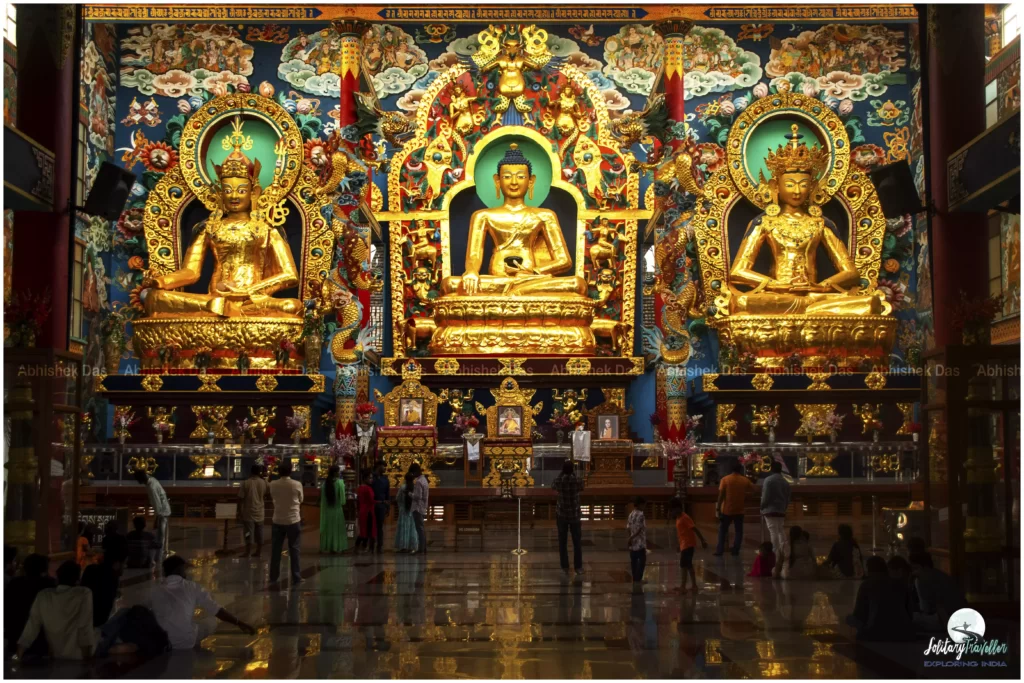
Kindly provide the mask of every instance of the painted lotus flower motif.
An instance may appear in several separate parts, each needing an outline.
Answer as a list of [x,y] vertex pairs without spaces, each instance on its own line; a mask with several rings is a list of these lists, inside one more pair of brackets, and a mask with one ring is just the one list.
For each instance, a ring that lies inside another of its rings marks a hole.
[[769,90],[767,85],[763,83],[757,83],[753,88],[753,94],[755,98],[759,98],[767,96],[769,94]]
[[869,170],[876,166],[884,163],[886,158],[886,151],[882,147],[872,144],[866,144],[854,148],[852,152],[852,161],[859,166]]
[[713,172],[718,170],[724,166],[726,159],[725,150],[718,145],[713,143],[705,143],[698,145],[699,155],[699,163],[706,165],[709,172]]
[[907,284],[901,281],[886,279],[879,279],[877,285],[879,290],[892,305],[895,310],[901,310],[912,305],[912,298],[907,292]]
[[145,260],[140,256],[136,255],[129,258],[128,263],[128,268],[132,270],[145,270]]
[[316,139],[311,139],[304,144],[304,157],[306,161],[316,169],[323,167],[328,161],[328,157],[325,144],[322,140]]
[[849,99],[844,99],[839,102],[838,113],[842,116],[846,116],[850,115],[853,111],[854,107],[853,101]]
[[134,207],[123,212],[120,216],[116,225],[116,230],[126,238],[130,238],[143,231],[144,208],[140,207]]
[[148,170],[162,173],[167,171],[178,163],[178,154],[171,146],[161,141],[157,142],[151,142],[144,147],[140,155],[142,163]]

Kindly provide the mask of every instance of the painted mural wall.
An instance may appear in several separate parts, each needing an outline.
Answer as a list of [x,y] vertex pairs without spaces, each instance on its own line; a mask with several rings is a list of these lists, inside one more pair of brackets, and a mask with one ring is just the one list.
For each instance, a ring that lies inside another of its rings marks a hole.
[[[307,159],[315,163],[327,136],[338,127],[340,43],[337,33],[319,23],[286,24],[158,23],[91,24],[85,47],[82,84],[83,118],[89,122],[89,172],[109,158],[140,175],[127,209],[118,222],[79,221],[79,234],[89,244],[91,273],[98,310],[127,301],[147,262],[140,215],[148,193],[175,162],[182,125],[188,114],[224,88],[245,88],[275,98],[294,114],[305,140]],[[865,170],[906,159],[923,185],[917,23],[697,23],[688,35],[684,50],[687,119],[675,123],[673,135],[696,147],[701,167],[715,171],[724,161],[723,143],[733,122],[753,99],[784,88],[820,98],[842,118],[854,144],[852,159]],[[385,110],[415,113],[428,86],[444,69],[470,58],[479,47],[477,35],[486,24],[375,24],[362,39],[367,75]],[[550,51],[585,72],[599,88],[613,116],[642,109],[653,89],[663,60],[663,41],[648,23],[627,24],[546,24]],[[919,347],[930,324],[931,307],[925,223],[919,217],[889,220],[879,285],[901,319],[896,364]],[[713,368],[717,361],[711,341],[697,320],[690,337],[692,369]],[[697,277],[696,258],[684,256],[678,265],[680,279]],[[385,176],[371,178],[386,198]],[[132,363],[129,350],[122,362],[123,370]],[[354,127],[340,133],[355,141]],[[384,140],[373,140],[374,147],[385,149]]]

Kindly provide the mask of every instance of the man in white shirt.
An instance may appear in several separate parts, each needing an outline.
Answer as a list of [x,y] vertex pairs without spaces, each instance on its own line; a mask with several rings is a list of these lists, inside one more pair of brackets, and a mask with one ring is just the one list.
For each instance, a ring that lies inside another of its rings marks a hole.
[[165,491],[158,481],[143,470],[136,469],[134,473],[136,481],[146,487],[149,505],[154,509],[155,519],[154,529],[157,537],[156,541],[157,547],[155,562],[155,566],[160,566],[167,553],[168,543],[168,520],[171,514],[169,500]]
[[[257,632],[253,627],[243,622],[225,610],[201,586],[185,578],[188,564],[179,554],[166,559],[162,564],[164,580],[154,586],[144,606],[151,610],[159,625],[166,631],[172,650],[188,650],[197,646],[216,630],[216,622],[211,616],[239,627],[244,632],[252,635]],[[195,609],[200,606],[206,613],[206,619],[202,622],[194,621]]]
[[18,641],[18,658],[23,659],[25,650],[34,643],[41,630],[46,636],[51,656],[57,659],[80,660],[91,658],[96,645],[96,634],[93,628],[93,613],[92,592],[87,588],[78,585],[81,569],[74,560],[67,560],[57,570],[58,587],[42,589],[33,602],[26,625]]
[[291,478],[292,468],[290,460],[285,459],[278,467],[279,479],[270,483],[269,488],[274,507],[272,519],[272,544],[270,570],[270,582],[275,585],[280,577],[281,555],[285,539],[287,538],[291,573],[292,585],[296,585],[302,582],[299,563],[299,548],[301,525],[301,514],[300,507],[303,501],[303,488],[299,482]]
[[423,473],[419,464],[413,462],[408,472],[414,476],[414,487],[412,498],[411,512],[418,539],[418,548],[411,554],[425,553],[427,549],[424,523],[428,508],[429,486],[427,478]]

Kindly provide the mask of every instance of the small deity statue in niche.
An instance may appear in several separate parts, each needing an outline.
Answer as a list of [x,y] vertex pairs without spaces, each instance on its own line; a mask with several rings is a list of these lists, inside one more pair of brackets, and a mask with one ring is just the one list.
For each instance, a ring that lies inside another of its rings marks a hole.
[[425,266],[433,271],[437,259],[438,251],[438,246],[431,243],[431,237],[436,233],[437,228],[421,221],[416,221],[417,227],[409,230],[407,234],[409,239],[410,259],[414,266]]
[[[520,114],[529,114],[534,104],[524,96],[526,86],[524,71],[541,69],[553,58],[546,46],[547,32],[533,25],[521,29],[517,24],[506,28],[492,26],[479,34],[480,48],[473,56],[473,61],[483,74],[496,70],[500,73],[497,85],[498,102],[494,107],[494,111],[499,114],[506,112],[512,103]],[[533,125],[532,121],[527,117],[526,124]]]
[[425,305],[431,302],[430,293],[436,290],[438,281],[431,269],[423,266],[418,266],[412,272],[409,284],[418,302]]
[[595,243],[590,247],[589,254],[592,267],[595,272],[602,268],[602,262],[609,269],[615,271],[618,259],[618,253],[617,242],[621,237],[616,226],[612,225],[606,217],[597,217],[592,223],[587,237],[594,239]]
[[580,100],[581,96],[571,83],[566,83],[560,91],[558,99],[552,102],[552,106],[558,113],[554,120],[554,125],[557,131],[563,136],[569,136],[579,128],[580,122],[586,118],[587,114]]
[[[816,145],[809,147],[799,141],[798,126],[793,123],[788,144],[769,154],[765,162],[772,176],[768,184],[773,197],[765,212],[751,221],[730,270],[730,285],[746,285],[755,288],[749,292],[734,291],[729,314],[798,315],[882,315],[886,306],[879,291],[868,295],[858,294],[860,275],[842,240],[836,235],[834,223],[822,216],[821,207],[812,201],[818,190],[817,185],[828,163],[829,151]],[[819,282],[817,277],[816,256],[819,246],[823,246],[837,270],[836,274]],[[759,251],[766,243],[774,257],[771,272],[766,276],[753,269]]]
[[[529,192],[530,196],[536,180],[531,163],[514,142],[500,161],[494,179],[497,195],[505,198],[502,207],[477,210],[471,217],[464,273],[461,277],[446,277],[442,282],[442,293],[472,296],[478,294],[526,295],[543,293],[586,294],[587,288],[584,280],[576,276],[555,277],[572,268],[572,260],[557,217],[550,209],[527,206],[524,200]],[[488,272],[481,275],[485,241],[489,236],[494,246]],[[543,249],[550,258],[540,258]]]
[[618,290],[621,283],[618,278],[615,271],[607,268],[603,268],[592,272],[592,280],[589,285],[596,290],[597,294],[596,300],[601,307],[606,306],[613,296]]
[[[298,270],[284,235],[253,209],[262,190],[258,180],[261,162],[249,160],[241,150],[243,145],[251,146],[251,140],[242,134],[242,119],[236,116],[232,132],[224,141],[234,148],[222,164],[214,167],[220,179],[219,189],[220,207],[196,227],[194,239],[186,251],[179,270],[155,277],[147,275],[142,284],[144,306],[147,317],[210,317],[221,318],[251,316],[297,318],[301,316],[302,304],[298,299],[274,298],[273,293],[298,285]],[[198,282],[207,250],[213,254],[214,268],[207,294],[173,291]]]

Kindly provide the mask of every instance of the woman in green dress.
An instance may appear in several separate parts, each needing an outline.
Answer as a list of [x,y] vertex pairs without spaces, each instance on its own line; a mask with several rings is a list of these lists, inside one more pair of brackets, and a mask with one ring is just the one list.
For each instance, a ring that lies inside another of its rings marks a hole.
[[398,518],[395,542],[396,552],[408,552],[416,550],[418,546],[418,538],[412,516],[412,494],[414,486],[414,478],[411,474],[407,474],[403,486],[399,489],[396,500],[398,512]]
[[340,468],[336,465],[329,468],[327,477],[322,486],[320,501],[320,553],[333,553],[342,552],[348,549],[347,530],[344,509],[346,494],[344,483],[340,477]]

